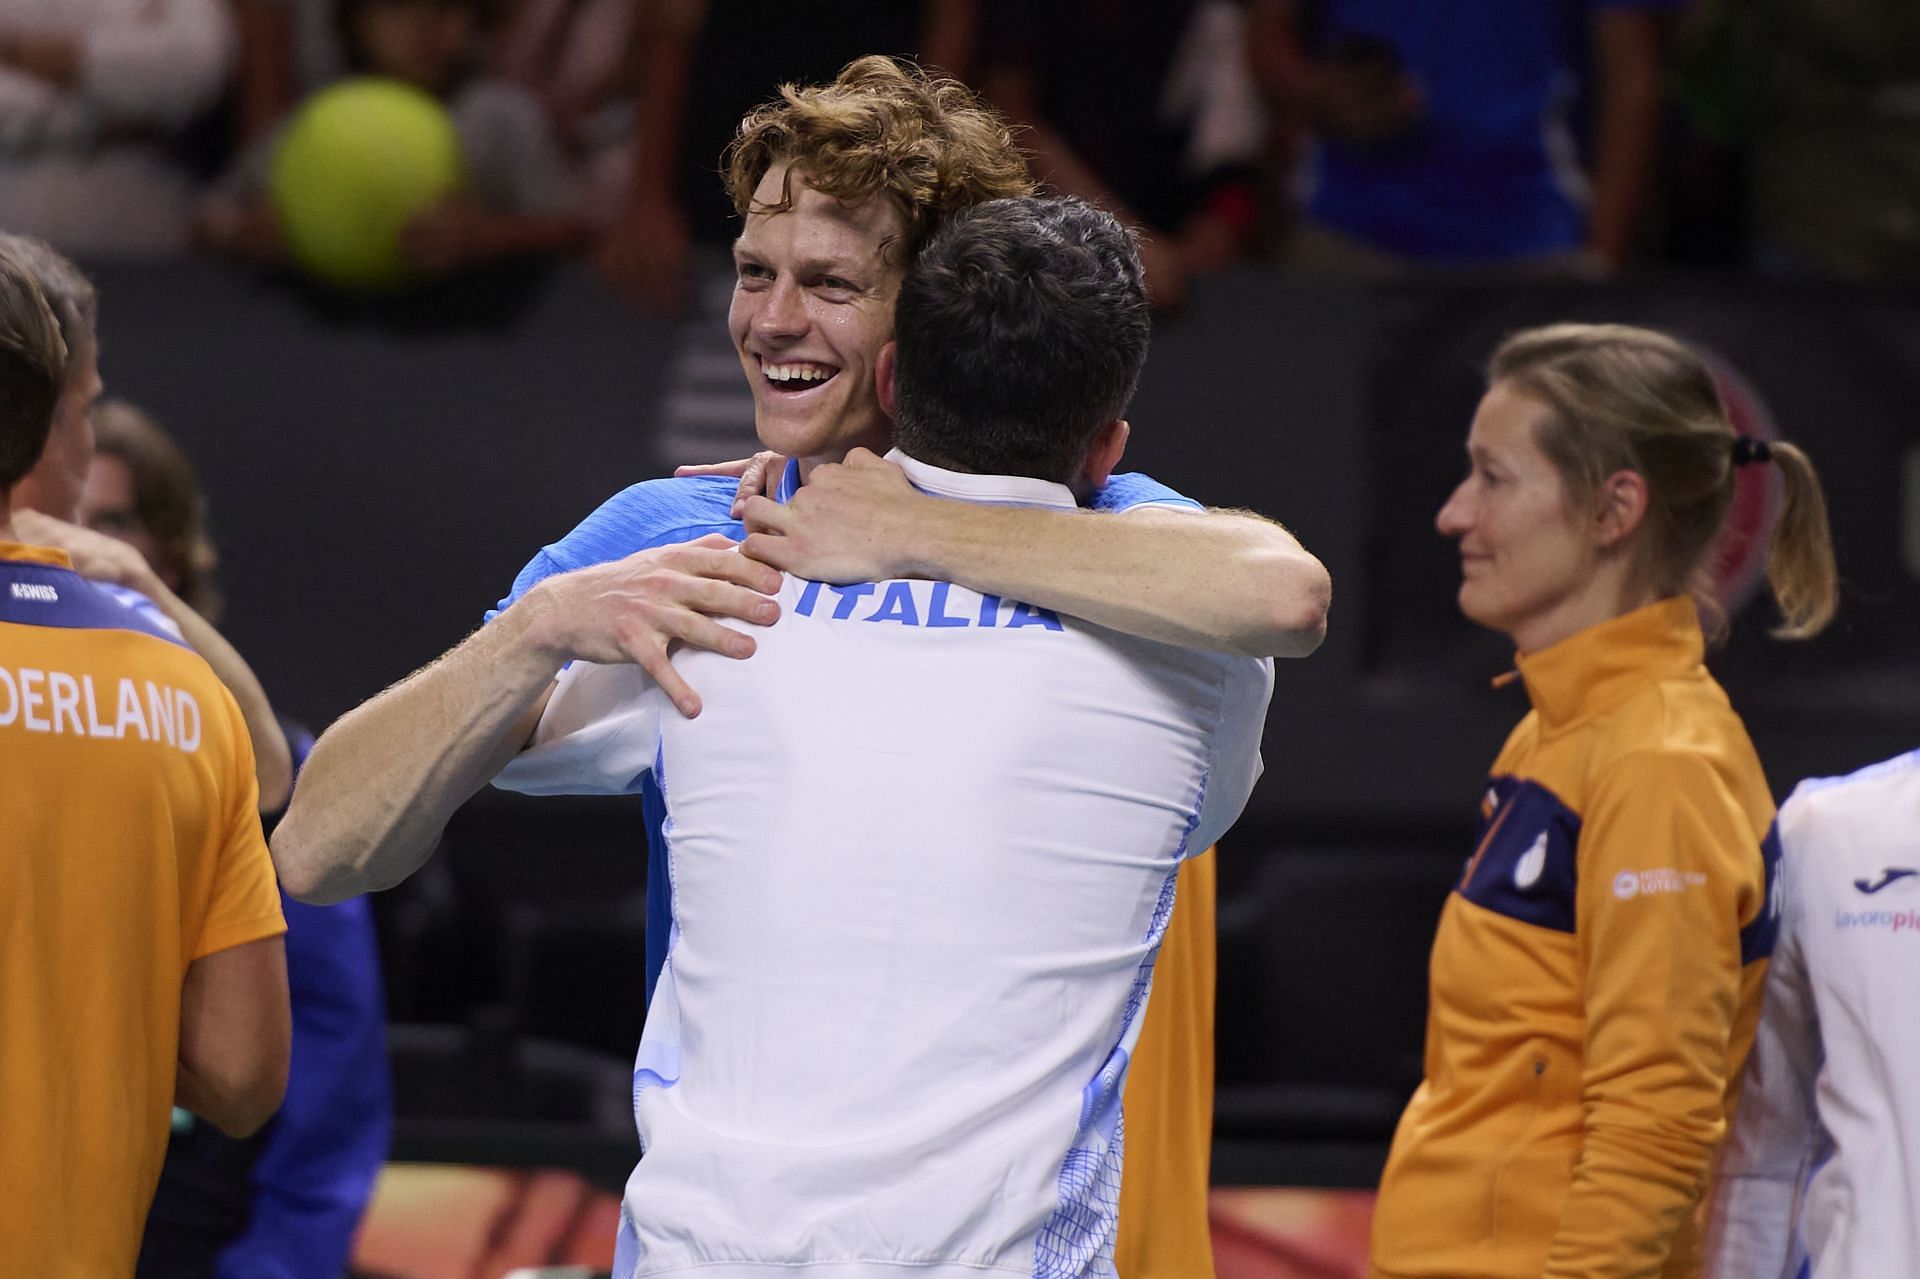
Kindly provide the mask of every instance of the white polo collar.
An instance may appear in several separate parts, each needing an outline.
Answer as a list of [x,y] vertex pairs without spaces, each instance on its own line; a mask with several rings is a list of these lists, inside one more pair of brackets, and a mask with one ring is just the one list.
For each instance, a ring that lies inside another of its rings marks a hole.
[[1078,504],[1071,490],[1065,485],[1030,477],[976,474],[952,471],[919,461],[894,448],[886,454],[886,459],[900,466],[914,486],[934,496],[984,503],[1076,509]]

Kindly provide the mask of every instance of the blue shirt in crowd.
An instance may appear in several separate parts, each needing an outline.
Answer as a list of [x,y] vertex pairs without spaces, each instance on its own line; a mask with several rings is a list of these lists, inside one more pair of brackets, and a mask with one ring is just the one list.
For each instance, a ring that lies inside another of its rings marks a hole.
[[1307,206],[1311,220],[1389,253],[1429,261],[1491,261],[1535,257],[1577,249],[1585,240],[1586,183],[1573,119],[1590,69],[1592,25],[1602,12],[1613,9],[1678,10],[1683,0],[1337,0],[1326,0],[1320,15],[1319,54],[1357,43],[1390,47],[1422,96],[1425,114],[1407,135],[1365,148],[1326,139],[1313,157]]

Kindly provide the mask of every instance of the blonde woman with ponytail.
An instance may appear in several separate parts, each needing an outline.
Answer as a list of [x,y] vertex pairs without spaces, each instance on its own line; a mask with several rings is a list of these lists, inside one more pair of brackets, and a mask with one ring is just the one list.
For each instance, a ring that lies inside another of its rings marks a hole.
[[1460,608],[1471,620],[1510,636],[1531,708],[1495,762],[1480,804],[1476,848],[1444,910],[1433,950],[1425,1079],[1400,1122],[1373,1221],[1372,1266],[1377,1279],[1559,1279],[1693,1275],[1699,1268],[1695,1216],[1754,1029],[1778,920],[1771,794],[1743,725],[1703,663],[1708,633],[1724,624],[1705,588],[1705,563],[1728,515],[1740,467],[1773,466],[1786,490],[1767,565],[1783,639],[1815,635],[1833,616],[1837,589],[1822,494],[1813,466],[1796,446],[1737,436],[1700,357],[1662,333],[1618,326],[1561,325],[1518,333],[1497,349],[1468,438],[1469,472],[1438,515],[1438,528],[1461,548]]

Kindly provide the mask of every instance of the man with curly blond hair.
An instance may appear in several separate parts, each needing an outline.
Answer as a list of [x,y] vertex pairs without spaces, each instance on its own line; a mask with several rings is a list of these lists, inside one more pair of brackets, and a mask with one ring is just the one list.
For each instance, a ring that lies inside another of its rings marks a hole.
[[[1148,640],[1260,656],[1304,656],[1323,636],[1329,585],[1324,568],[1278,525],[1242,514],[1211,512],[1140,475],[1114,475],[1070,511],[950,501],[914,487],[898,464],[875,455],[891,446],[892,422],[879,394],[881,356],[893,339],[894,303],[913,255],[954,211],[1031,189],[1006,124],[961,86],[887,59],[862,58],[828,86],[785,87],[778,100],[748,115],[727,158],[728,184],[743,221],[729,327],[753,394],[759,439],[784,459],[768,496],[756,495],[757,481],[706,476],[644,482],[622,491],[527,564],[492,622],[437,662],[354,711],[323,735],[274,846],[284,881],[296,895],[323,901],[398,882],[426,859],[451,812],[529,744],[558,672],[569,660],[637,664],[689,718],[702,701],[667,659],[675,643],[744,660],[756,640],[716,619],[764,626],[778,617],[782,572],[834,583],[924,577],[1065,614]],[[1143,1053],[1186,1053],[1182,1080],[1137,1079],[1133,1090],[1175,1104],[1177,1119],[1128,1115],[1138,1157],[1127,1166],[1127,1203],[1169,1169],[1176,1181],[1132,1219],[1156,1233],[1180,1227],[1187,1249],[1156,1272],[1177,1279],[1208,1273],[1204,1214],[1206,1125],[1210,1122],[1211,858],[1183,874],[1159,980],[1169,1018],[1150,1018]],[[669,958],[676,922],[666,827],[673,806],[650,786],[649,993]],[[1207,917],[1183,933],[1190,901]]]

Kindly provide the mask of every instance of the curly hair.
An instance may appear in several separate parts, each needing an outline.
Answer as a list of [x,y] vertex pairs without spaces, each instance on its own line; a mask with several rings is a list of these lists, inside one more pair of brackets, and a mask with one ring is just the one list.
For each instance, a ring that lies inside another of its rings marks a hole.
[[[905,224],[904,253],[909,261],[951,213],[988,200],[1029,195],[1035,187],[1007,121],[956,80],[932,76],[913,63],[873,54],[851,62],[830,85],[816,86],[781,85],[778,97],[744,117],[723,161],[726,184],[737,214],[783,212],[793,207],[792,170],[801,171],[810,187],[850,205],[883,195],[901,212]],[[790,165],[779,202],[756,203],[754,193],[767,172],[781,163]]]

